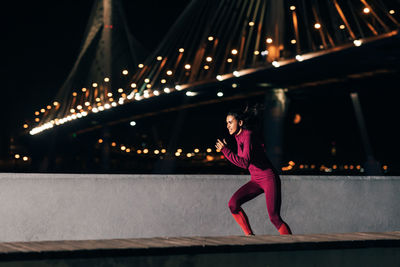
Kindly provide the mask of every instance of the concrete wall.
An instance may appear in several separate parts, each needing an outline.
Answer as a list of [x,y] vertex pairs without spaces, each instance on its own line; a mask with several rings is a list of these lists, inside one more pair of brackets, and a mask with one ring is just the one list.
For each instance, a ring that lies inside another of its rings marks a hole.
[[[242,235],[241,231],[234,221],[228,209],[228,201],[233,193],[243,184],[249,180],[250,176],[218,175],[105,175],[1,173],[0,178],[0,242],[12,241],[61,240],[98,239],[167,236],[203,236]],[[290,226],[293,232],[298,234],[366,231],[370,232],[393,231],[400,229],[400,177],[298,176],[282,176],[282,205],[281,214]],[[268,218],[264,195],[260,196],[243,205],[256,234],[278,234]]]

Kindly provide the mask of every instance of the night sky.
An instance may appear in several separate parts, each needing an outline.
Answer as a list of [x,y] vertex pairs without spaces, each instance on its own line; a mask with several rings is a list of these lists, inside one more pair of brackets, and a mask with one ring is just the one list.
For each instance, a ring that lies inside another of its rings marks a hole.
[[[20,130],[25,120],[32,118],[34,111],[46,105],[52,101],[69,73],[78,55],[89,16],[94,0],[76,1],[63,1],[13,1],[8,4],[7,8],[3,10],[2,18],[3,32],[3,42],[1,72],[3,82],[1,100],[2,128],[1,139],[8,138]],[[190,1],[186,0],[163,1],[159,0],[135,1],[122,0],[130,29],[134,37],[150,51],[155,48]]]

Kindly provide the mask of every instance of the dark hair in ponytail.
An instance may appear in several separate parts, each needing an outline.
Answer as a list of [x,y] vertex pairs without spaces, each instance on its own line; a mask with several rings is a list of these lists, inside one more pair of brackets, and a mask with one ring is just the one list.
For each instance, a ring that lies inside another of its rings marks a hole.
[[254,131],[260,131],[261,118],[262,112],[260,111],[264,110],[264,106],[258,103],[254,104],[256,105],[250,106],[247,104],[243,111],[239,110],[234,110],[230,111],[227,115],[231,115],[231,116],[235,117],[235,119],[239,121],[242,120],[243,122],[243,128],[246,129]]

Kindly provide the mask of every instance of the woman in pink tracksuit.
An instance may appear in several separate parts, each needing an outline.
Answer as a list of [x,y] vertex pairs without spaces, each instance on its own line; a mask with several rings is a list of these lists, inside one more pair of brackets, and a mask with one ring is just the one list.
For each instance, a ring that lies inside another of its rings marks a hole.
[[273,167],[266,155],[264,145],[257,135],[252,131],[248,129],[251,120],[258,111],[253,108],[254,114],[246,108],[245,112],[229,112],[226,118],[227,127],[230,135],[234,135],[237,142],[237,154],[233,153],[226,145],[225,139],[222,141],[218,139],[215,147],[219,149],[230,162],[241,168],[248,169],[251,175],[251,180],[236,191],[233,195],[229,202],[229,207],[233,217],[240,226],[246,235],[254,235],[249,223],[248,219],[241,205],[263,193],[265,193],[267,207],[269,218],[280,234],[291,234],[290,228],[282,219],[280,215],[281,194],[280,185],[281,184],[279,176]]

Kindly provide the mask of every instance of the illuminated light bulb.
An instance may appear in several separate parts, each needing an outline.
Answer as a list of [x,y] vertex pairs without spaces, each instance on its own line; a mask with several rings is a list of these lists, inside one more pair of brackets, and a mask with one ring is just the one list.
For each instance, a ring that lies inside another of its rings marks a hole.
[[75,109],[71,108],[73,109],[70,109],[71,114],[72,113],[75,113]]
[[28,124],[25,123],[23,126],[24,129],[27,129],[29,127]]
[[145,66],[143,64],[139,64],[138,66],[139,68],[143,68]]
[[199,153],[199,149],[197,148],[195,149],[194,150],[195,153]]
[[161,83],[164,84],[166,83],[166,79],[161,79]]
[[107,104],[104,105],[105,110],[106,109],[110,109],[111,107],[111,105],[107,103]]
[[84,117],[88,115],[89,114],[85,111],[81,112],[82,116],[84,116]]
[[106,77],[104,78],[104,82],[109,82],[110,80],[110,78]]
[[128,70],[123,70],[122,73],[123,75],[127,75],[128,74]]
[[133,98],[133,95],[131,94],[126,97],[130,100]]
[[82,88],[82,92],[86,92],[87,90],[87,88]]
[[165,154],[166,153],[166,149],[161,149],[161,153]]
[[85,102],[85,104],[84,102],[85,106],[89,106],[90,104],[90,102]]
[[159,55],[157,58],[158,61],[161,61],[162,59],[161,55],[160,57]]
[[186,67],[184,68],[188,70],[191,69],[191,65],[189,64],[187,64],[183,67]]
[[189,158],[192,156],[191,153],[187,153],[186,156]]
[[147,88],[151,88],[153,86],[151,84],[147,84],[146,87]]
[[176,84],[175,89],[179,91],[183,89],[182,88],[180,85],[177,85]]
[[255,23],[253,22],[249,22],[249,24],[247,25],[251,26],[251,27],[255,25]]
[[29,158],[26,156],[24,156],[23,159],[23,161],[28,161]]
[[82,108],[81,104],[80,106],[79,104],[77,107],[78,110],[81,110]]
[[110,92],[108,93],[107,94],[108,97],[112,97],[113,94]]
[[103,142],[103,139],[100,138],[97,142],[100,144],[104,143]]
[[299,62],[303,61],[303,57],[300,55],[296,55],[296,57],[295,57],[297,61],[301,61]]
[[77,96],[77,93],[75,92],[72,93],[73,96]]
[[235,83],[233,83],[232,86],[232,88],[236,88],[238,85]]
[[231,52],[234,56],[235,55],[238,53],[238,50],[236,49],[232,49]]
[[130,148],[126,148],[125,152],[126,151],[128,153],[132,152],[131,151],[131,149]]
[[220,153],[218,152],[222,151],[220,149],[216,149],[216,152]]
[[343,30],[344,28],[345,30],[345,25],[342,24],[338,27]]
[[136,124],[136,122],[135,121],[131,121],[130,124],[131,126],[135,126]]
[[71,118],[74,120],[78,117],[74,114],[70,116],[72,117]]
[[117,143],[116,145],[116,142],[112,142],[111,145],[112,147],[116,147]]
[[360,40],[354,40],[353,42],[355,46],[361,46],[362,45],[362,41]]
[[101,103],[97,103],[97,105],[99,108],[102,104]]
[[35,115],[39,115],[40,113],[41,112],[37,111],[36,110]]
[[214,37],[213,36],[209,36],[208,39],[208,41],[213,41],[214,39]]
[[92,83],[92,87],[94,87],[94,88],[98,86],[98,84],[96,83]]
[[291,44],[296,44],[296,40],[294,39],[292,39],[291,42]]
[[137,84],[136,86],[136,83],[131,83],[130,87],[131,85],[131,88],[136,88]]
[[60,104],[56,101],[54,101],[53,104],[54,106],[58,106]]
[[272,38],[268,38],[267,37],[266,42],[270,44],[271,43],[273,42]]
[[187,91],[186,94],[186,95],[192,97],[190,96],[195,96],[198,94],[196,93],[191,91]]
[[96,102],[100,102],[102,100],[98,97],[94,100],[96,100]]
[[179,48],[178,52],[179,51],[181,53],[185,52],[184,51],[184,48]]
[[222,81],[223,77],[221,75],[217,75],[216,78],[218,81]]
[[122,151],[126,150],[126,148],[123,144],[120,148]]
[[279,62],[275,61],[274,62],[273,60],[272,65],[277,68],[278,67],[280,66]]
[[179,148],[178,150],[177,148],[177,152],[182,153],[183,150]]
[[45,109],[41,108],[43,109],[39,110],[43,113],[45,112]]
[[104,111],[104,107],[103,106],[99,106],[98,109],[100,111]]
[[156,153],[156,155],[160,153],[160,151],[159,150],[155,150],[154,153],[155,155]]
[[207,62],[211,62],[212,61],[212,57],[207,57],[206,60]]
[[370,9],[367,7],[366,6],[363,10],[364,13],[366,14],[370,13]]
[[176,151],[175,156],[179,157],[181,155],[179,154],[181,153],[177,152]]
[[99,112],[97,111],[99,110],[95,107],[91,110],[95,113]]
[[20,157],[20,155],[19,154],[15,154],[14,158],[15,157],[17,159],[21,158]]
[[51,109],[51,106],[49,105],[47,105],[47,109]]
[[79,113],[77,114],[76,115],[77,118],[81,118],[83,116]]
[[158,90],[154,90],[153,93],[156,97],[157,96],[160,94]]
[[239,77],[240,75],[241,74],[237,71],[234,71],[233,74],[235,77]]
[[143,151],[144,154],[147,154],[149,151],[146,147]]
[[169,76],[170,76],[174,73],[170,70],[169,70],[165,73]]
[[149,83],[150,81],[149,77],[148,79],[147,77],[144,81],[145,83]]
[[167,87],[163,89],[165,93],[170,93],[171,92],[169,88],[167,88]]
[[389,14],[393,14],[391,15],[395,14],[395,11],[394,10],[390,10],[389,13]]
[[145,92],[143,96],[146,98],[149,98],[150,96],[148,92]]
[[119,88],[118,91],[118,93],[123,93],[123,89],[121,88]]
[[109,99],[109,102],[113,102],[114,100],[111,96]]
[[140,101],[142,99],[140,95],[138,94],[135,95],[135,100]]
[[320,29],[321,28],[321,24],[319,23],[315,23],[314,26],[315,29]]
[[111,105],[112,107],[116,107],[117,105],[117,103],[116,102],[112,102]]
[[294,11],[296,8],[296,7],[292,5],[291,7],[290,5],[290,10]]
[[217,95],[218,97],[222,97],[223,96],[223,92],[218,92]]
[[204,65],[204,69],[208,70],[209,68],[209,66],[208,65]]
[[233,61],[232,58],[228,58],[227,61],[229,63],[231,63]]
[[269,52],[266,50],[265,50],[261,52],[261,55],[264,56],[268,55]]
[[254,55],[259,55],[260,53],[260,52],[256,50],[255,52],[254,50]]

